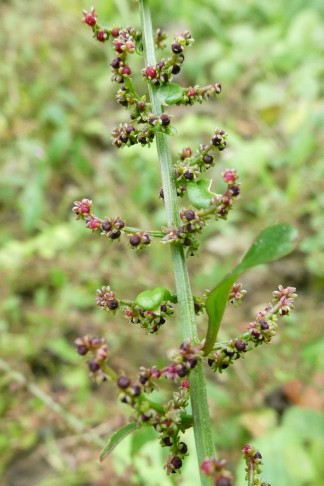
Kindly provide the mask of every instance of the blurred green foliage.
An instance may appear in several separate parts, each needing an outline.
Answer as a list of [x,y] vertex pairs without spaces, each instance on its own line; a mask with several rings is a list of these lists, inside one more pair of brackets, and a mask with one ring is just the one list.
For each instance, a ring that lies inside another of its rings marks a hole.
[[[84,363],[73,353],[73,340],[86,333],[107,336],[115,369],[133,373],[141,365],[159,364],[180,336],[174,324],[157,336],[144,336],[142,329],[130,328],[121,318],[109,319],[95,308],[95,289],[109,283],[118,295],[131,298],[153,285],[174,288],[168,247],[157,245],[137,255],[123,243],[110,245],[107,240],[94,237],[72,218],[71,204],[84,196],[93,199],[102,215],[121,216],[131,225],[151,229],[164,223],[163,206],[159,200],[160,178],[155,150],[136,147],[118,152],[110,145],[110,133],[114,126],[126,120],[127,114],[118,108],[107,64],[113,55],[107,46],[94,42],[88,29],[80,23],[81,10],[91,6],[84,1],[42,0],[7,0],[0,3],[1,20],[0,131],[1,146],[0,213],[0,294],[0,358],[59,402],[67,410],[104,438],[121,424],[123,413],[110,386],[97,387],[90,383]],[[322,294],[324,283],[324,169],[323,156],[324,100],[323,96],[324,4],[322,0],[294,1],[182,0],[151,1],[154,23],[171,33],[189,28],[197,42],[188,51],[181,79],[182,86],[221,81],[224,90],[217,101],[188,109],[172,107],[177,135],[170,140],[174,153],[190,143],[193,148],[207,140],[216,125],[229,131],[229,146],[214,171],[216,190],[224,167],[235,167],[241,176],[242,196],[228,223],[210,224],[199,256],[189,261],[194,292],[199,295],[229,270],[263,226],[279,222],[292,223],[298,227],[302,240],[295,254],[267,270],[255,270],[242,278],[248,293],[245,306],[226,315],[222,336],[237,335],[278,283],[297,286],[300,295],[296,313],[288,319],[272,348],[257,350],[222,377],[207,375],[218,455],[229,458],[230,467],[235,470],[243,443],[255,440],[265,458],[265,478],[274,485],[319,486],[322,482],[321,440],[320,391],[323,386]],[[147,484],[168,484],[161,466],[161,450],[145,437],[118,447],[112,458],[100,467],[96,461],[98,449],[68,427],[63,416],[56,415],[6,372],[0,374],[0,473],[6,486],[53,486]],[[121,23],[139,25],[136,3],[130,0],[94,1],[99,17],[109,25]],[[193,454],[183,474],[183,485],[195,484],[196,465]],[[201,335],[205,333],[206,321],[200,320]],[[242,465],[236,486],[242,486]],[[130,454],[143,445],[140,455]],[[296,405],[285,412],[287,403]],[[133,65],[142,68],[140,58]]]

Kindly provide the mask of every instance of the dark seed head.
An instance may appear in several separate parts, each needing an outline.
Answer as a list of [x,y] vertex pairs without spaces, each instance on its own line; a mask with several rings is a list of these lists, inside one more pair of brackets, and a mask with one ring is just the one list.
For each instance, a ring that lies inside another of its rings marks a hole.
[[86,355],[89,350],[87,346],[81,344],[76,347],[76,349],[77,353],[82,356]]
[[116,218],[114,222],[114,224],[115,228],[120,229],[124,228],[125,224],[120,218]]
[[141,391],[141,386],[139,385],[133,385],[131,388],[133,396],[137,397],[138,396],[140,395]]
[[212,164],[213,160],[213,157],[211,155],[207,154],[203,156],[203,162],[208,165]]
[[258,450],[254,455],[254,459],[261,460],[262,458],[262,456],[260,452]]
[[172,445],[172,441],[171,437],[167,436],[165,437],[163,437],[162,440],[163,444],[168,447],[170,447]]
[[112,60],[111,64],[110,64],[113,69],[118,69],[120,67],[121,59],[118,57],[117,57]]
[[238,340],[237,342],[236,340],[235,346],[236,350],[240,352],[245,352],[246,350],[246,343],[240,340]]
[[120,237],[121,233],[121,231],[117,229],[115,229],[111,231],[108,236],[110,237],[108,238],[114,239],[112,240],[117,239]]
[[139,377],[139,381],[142,385],[146,385],[144,384],[148,381],[148,377],[144,375],[142,375]]
[[183,48],[179,43],[175,42],[176,43],[173,43],[171,47],[172,51],[176,54],[180,54],[183,50]]
[[117,299],[110,299],[109,301],[108,299],[107,305],[110,310],[114,310],[118,308],[119,303]]
[[171,120],[170,121],[170,116],[167,114],[165,113],[160,116],[160,117],[162,124],[162,126],[167,126],[169,125]]
[[188,221],[191,221],[195,219],[195,212],[192,210],[187,210],[183,213],[185,217]]
[[129,242],[131,246],[136,247],[140,245],[141,241],[141,237],[139,235],[135,234],[133,234],[130,238]]
[[211,358],[208,358],[208,364],[211,368],[215,362],[215,360]]
[[130,379],[125,376],[121,376],[118,378],[117,385],[118,387],[122,389],[127,389],[130,384]]
[[195,175],[191,172],[190,171],[188,168],[184,173],[184,177],[188,180],[193,180],[194,176]]
[[266,321],[262,320],[260,321],[259,322],[261,330],[267,330],[269,329],[269,325]]
[[187,445],[185,444],[187,443],[181,442],[180,442],[178,446],[179,453],[180,451],[182,454],[186,454],[188,449]]
[[102,224],[102,230],[107,232],[111,230],[111,223],[108,221],[104,221]]
[[176,75],[177,74],[180,72],[181,68],[179,65],[175,64],[174,65],[172,68],[172,74]]
[[95,360],[90,360],[88,363],[88,365],[89,371],[94,373],[100,369],[100,367],[99,363]]
[[175,469],[180,469],[182,465],[182,461],[178,456],[174,456],[171,460],[170,462],[174,468]]
[[180,365],[178,369],[177,370],[177,374],[179,377],[183,377],[187,375],[188,374],[188,370],[186,366],[184,365]]
[[234,197],[238,196],[240,193],[240,186],[238,185],[234,185],[230,187],[231,192]]

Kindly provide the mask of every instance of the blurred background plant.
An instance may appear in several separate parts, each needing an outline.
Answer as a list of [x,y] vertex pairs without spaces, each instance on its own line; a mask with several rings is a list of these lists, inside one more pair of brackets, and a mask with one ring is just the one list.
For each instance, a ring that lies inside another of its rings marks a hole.
[[[108,385],[95,387],[88,378],[86,368],[74,352],[73,343],[76,336],[88,333],[107,336],[116,369],[132,374],[141,365],[158,364],[180,337],[171,325],[158,336],[147,336],[118,318],[111,319],[95,308],[95,289],[109,282],[116,292],[131,298],[153,283],[173,288],[172,270],[169,264],[169,248],[154,244],[151,250],[137,255],[124,244],[110,245],[106,239],[95,238],[72,218],[71,203],[83,197],[94,199],[102,215],[120,215],[133,226],[148,227],[164,224],[164,209],[158,198],[160,179],[155,148],[115,150],[111,145],[110,131],[125,118],[114,99],[115,86],[110,83],[109,52],[106,46],[93,41],[80,21],[82,9],[91,7],[85,1],[41,0],[2,0],[0,7],[2,22],[0,41],[2,56],[0,82],[1,204],[0,262],[1,276],[0,475],[5,486],[158,485],[174,484],[161,470],[161,451],[144,433],[124,442],[102,466],[96,462],[99,449],[85,431],[92,429],[94,436],[104,438],[122,423],[124,413]],[[151,0],[154,24],[171,33],[189,28],[196,41],[188,53],[181,76],[183,86],[221,81],[223,89],[219,100],[193,108],[189,113],[179,106],[172,109],[178,134],[171,146],[175,154],[190,143],[193,148],[209,137],[214,125],[229,131],[229,147],[214,171],[218,175],[226,166],[238,169],[243,192],[228,224],[210,225],[201,253],[189,261],[194,293],[211,285],[235,263],[262,227],[279,221],[296,224],[301,236],[299,249],[284,261],[245,274],[242,285],[249,291],[241,308],[227,312],[221,337],[237,335],[279,283],[296,286],[299,294],[297,312],[287,319],[271,348],[256,350],[250,358],[235,365],[225,376],[209,376],[209,392],[216,444],[220,457],[227,457],[232,471],[237,470],[237,486],[243,485],[244,465],[239,453],[245,442],[252,442],[264,454],[264,477],[274,486],[321,486],[323,476],[323,373],[324,203],[324,135],[323,61],[324,3],[320,0],[294,1],[177,0]],[[136,2],[97,0],[93,4],[107,24],[139,25]],[[196,484],[194,455],[177,483],[189,486]],[[60,407],[43,402],[50,396]],[[201,330],[205,331],[206,321],[200,320]]]

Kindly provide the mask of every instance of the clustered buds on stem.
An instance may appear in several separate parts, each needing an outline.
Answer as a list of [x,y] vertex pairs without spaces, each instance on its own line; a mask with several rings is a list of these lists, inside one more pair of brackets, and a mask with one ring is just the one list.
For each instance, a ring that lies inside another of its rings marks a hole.
[[[77,353],[81,356],[91,356],[87,363],[90,375],[100,381],[106,381],[108,376],[116,382],[119,400],[132,408],[131,420],[139,426],[144,424],[152,426],[158,434],[161,446],[170,449],[165,468],[167,474],[179,473],[188,451],[187,445],[182,439],[182,434],[193,425],[193,417],[186,412],[189,402],[189,379],[191,371],[204,359],[214,371],[222,372],[248,351],[264,343],[270,343],[277,330],[277,317],[287,315],[294,306],[296,288],[279,286],[273,294],[273,302],[258,313],[254,321],[249,324],[246,332],[235,338],[215,344],[211,353],[204,355],[204,342],[192,342],[187,339],[171,357],[171,361],[165,366],[141,367],[135,380],[122,373],[117,373],[107,364],[108,348],[105,339],[87,335],[75,341]],[[173,177],[177,194],[181,197],[187,194],[191,205],[180,210],[180,227],[163,228],[157,231],[148,231],[126,226],[125,221],[118,216],[100,218],[92,212],[93,201],[85,198],[75,202],[73,209],[76,219],[85,221],[87,228],[114,241],[119,240],[122,234],[127,234],[129,247],[136,250],[149,246],[153,238],[157,238],[163,243],[181,245],[187,249],[187,255],[193,255],[198,248],[197,234],[201,233],[210,219],[226,219],[240,193],[237,171],[228,168],[221,174],[227,188],[219,195],[203,189],[203,205],[192,196],[192,188],[202,183],[203,188],[207,180],[200,180],[201,175],[214,166],[220,154],[227,147],[227,132],[217,127],[207,143],[201,144],[195,152],[191,147],[184,147],[173,167]],[[132,68],[129,61],[132,54],[143,52],[142,33],[132,27],[113,26],[109,29],[98,25],[96,10],[92,7],[89,11],[84,10],[82,21],[91,28],[95,39],[102,43],[110,40],[114,55],[110,63],[113,81],[119,85],[116,97],[118,103],[130,111],[130,119],[112,131],[112,143],[117,148],[130,147],[136,144],[149,147],[158,132],[169,135],[175,132],[171,124],[172,116],[166,112],[160,114],[152,113],[152,107],[144,95],[137,94],[132,81]],[[170,100],[166,97],[165,104],[192,105],[196,102],[201,103],[210,97],[221,93],[221,83],[215,83],[202,87],[197,85],[183,88],[170,82],[181,71],[184,60],[184,50],[194,42],[189,31],[174,35],[169,55],[154,65],[147,65],[142,70],[142,79],[155,88],[150,91],[158,92],[161,96],[176,86],[175,96]],[[156,334],[174,312],[177,296],[162,288],[144,292],[146,301],[141,293],[134,301],[117,298],[109,286],[105,285],[96,291],[96,302],[99,307],[113,315],[120,311],[130,324],[137,324],[151,334]],[[232,486],[234,478],[226,468],[226,461],[207,457],[200,465],[201,471],[212,479],[214,486]],[[243,448],[249,484],[256,486],[271,486],[259,480],[261,454],[248,444]],[[156,403],[148,397],[160,384],[163,378],[178,386],[167,404]],[[246,292],[239,283],[235,283],[229,293],[228,302],[238,305]],[[201,297],[193,297],[194,310],[197,315],[205,311],[208,300],[208,291]],[[155,36],[156,48],[165,48],[166,34],[158,29]],[[164,199],[164,191],[160,189],[160,198]]]
[[277,321],[279,316],[287,315],[294,306],[294,301],[298,295],[295,292],[296,289],[292,287],[283,288],[280,284],[278,290],[273,292],[273,302],[264,309],[258,313],[255,320],[248,325],[248,331],[236,338],[223,343],[216,343],[213,350],[208,356],[208,363],[212,370],[220,372],[227,368],[236,360],[240,358],[244,358],[246,352],[264,343],[270,343],[272,339],[276,334],[278,327]]
[[233,486],[233,478],[230,472],[226,468],[227,461],[223,459],[219,460],[213,457],[211,458],[207,458],[200,464],[200,468],[203,473],[208,476],[212,479],[215,486]]
[[254,486],[271,486],[269,483],[262,481],[259,477],[260,472],[261,474],[262,458],[261,453],[252,446],[248,444],[243,447],[242,451],[244,459],[246,463],[246,480],[249,481],[249,485]]
[[95,378],[98,382],[102,382],[108,380],[104,370],[106,361],[108,356],[108,347],[105,339],[103,338],[92,337],[87,335],[76,339],[75,344],[77,353],[81,356],[91,354],[91,359],[87,361],[89,371],[91,376]]

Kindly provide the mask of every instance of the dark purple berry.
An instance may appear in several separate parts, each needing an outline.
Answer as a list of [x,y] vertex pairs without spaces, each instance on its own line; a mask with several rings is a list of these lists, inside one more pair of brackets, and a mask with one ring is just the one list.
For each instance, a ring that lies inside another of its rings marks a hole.
[[260,331],[259,331],[256,329],[252,329],[251,331],[251,335],[254,337],[252,338],[259,339],[261,335]]
[[191,221],[195,219],[195,212],[192,210],[188,210],[190,209],[186,210],[185,209],[184,214],[183,212],[185,218],[189,221]]
[[82,356],[86,355],[89,350],[87,346],[80,344],[81,345],[77,345],[76,350],[78,354]]
[[240,193],[240,186],[238,185],[234,185],[230,187],[230,189],[232,193],[233,197],[235,197],[239,195]]
[[266,321],[262,320],[260,321],[259,322],[261,330],[267,330],[269,329],[269,325]]
[[114,222],[114,224],[115,228],[120,229],[124,228],[125,224],[120,218],[116,218]]
[[174,64],[171,71],[172,73],[172,74],[176,75],[177,74],[181,71],[181,67],[179,65],[175,64]]
[[178,451],[183,454],[186,454],[188,449],[187,445],[185,444],[187,443],[181,442],[180,442],[178,446]]
[[211,155],[207,154],[203,156],[203,162],[208,165],[212,164],[213,162],[213,157]]
[[108,238],[114,239],[112,240],[117,239],[119,238],[121,234],[120,230],[116,229],[115,229],[111,231],[108,236],[110,237]]
[[92,360],[88,362],[88,367],[90,372],[94,373],[100,369],[100,365],[97,361],[93,360]]
[[168,74],[166,73],[162,73],[160,76],[161,80],[163,80],[163,82],[168,82],[169,78]]
[[214,135],[211,139],[212,144],[215,146],[219,146],[223,140],[221,136],[216,134],[217,135]]
[[240,340],[238,340],[237,342],[236,340],[235,346],[236,350],[240,352],[245,352],[246,350],[246,343]]
[[184,177],[188,180],[193,180],[194,176],[195,175],[191,172],[190,171],[188,168],[184,173]]
[[258,450],[254,455],[254,459],[261,460],[262,458],[262,456],[260,452]]
[[141,237],[139,235],[135,234],[133,234],[130,238],[129,242],[131,246],[136,247],[140,245],[141,241]]
[[110,64],[113,69],[118,69],[120,66],[121,61],[120,57],[117,57],[112,60],[111,64]]
[[129,135],[135,131],[135,129],[132,125],[128,125],[125,130],[128,135]]
[[160,307],[160,311],[165,313],[167,311],[167,307],[166,304],[162,304]]
[[140,385],[134,385],[131,387],[133,396],[137,397],[138,396],[139,396],[142,390]]
[[183,377],[187,375],[188,374],[188,370],[186,366],[184,365],[179,365],[179,368],[177,370],[177,374],[179,377]]
[[162,317],[160,317],[159,321],[157,323],[158,325],[162,325],[165,324],[166,320]]
[[148,377],[144,375],[142,375],[139,377],[139,381],[142,385],[146,385],[144,384],[148,381]]
[[171,47],[172,51],[176,54],[180,54],[183,50],[183,48],[180,43],[174,42],[176,43],[173,43]]
[[162,126],[167,126],[169,125],[171,120],[170,121],[170,116],[167,114],[165,113],[160,116],[160,117],[162,124]]
[[197,365],[198,361],[198,359],[196,358],[192,358],[188,360],[188,362],[190,366],[191,370],[192,369]]
[[128,388],[131,382],[131,380],[125,376],[120,376],[117,381],[117,386],[122,389],[124,389]]
[[102,224],[102,230],[108,232],[111,230],[111,223],[108,221],[104,221]]
[[172,445],[172,441],[171,437],[167,436],[165,437],[164,437],[161,439],[164,445],[168,447],[170,447]]
[[182,461],[178,456],[175,456],[171,459],[170,463],[173,467],[173,468],[177,470],[178,469],[180,469],[182,465]]
[[117,309],[119,304],[117,299],[110,299],[109,301],[108,299],[107,305],[110,310],[113,310]]

